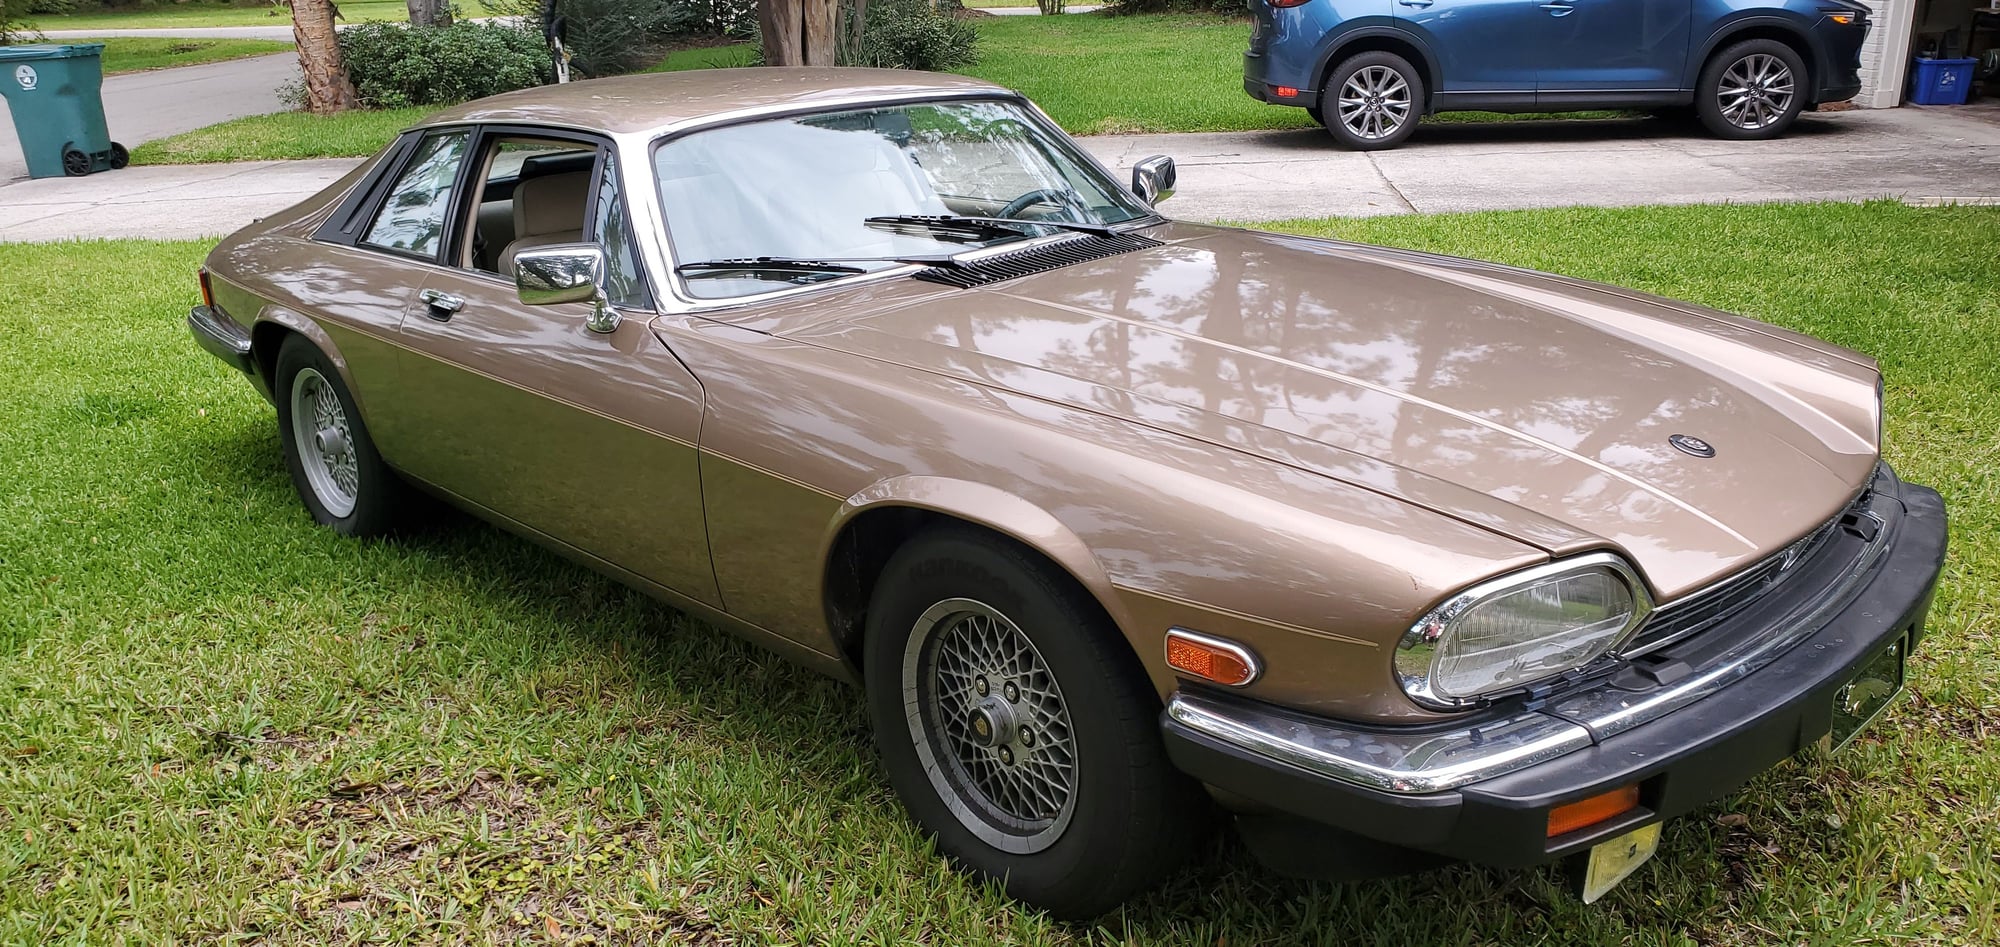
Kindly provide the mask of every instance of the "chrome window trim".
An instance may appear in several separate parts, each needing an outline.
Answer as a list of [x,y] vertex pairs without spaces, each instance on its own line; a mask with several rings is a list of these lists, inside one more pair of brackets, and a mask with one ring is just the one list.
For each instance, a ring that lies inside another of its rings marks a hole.
[[1824,627],[1825,620],[1856,600],[1864,580],[1894,543],[1894,526],[1873,510],[1873,503],[1853,512],[1876,521],[1877,532],[1819,598],[1778,622],[1768,633],[1744,637],[1709,665],[1688,678],[1641,695],[1603,687],[1558,699],[1545,709],[1443,730],[1363,728],[1209,693],[1175,692],[1166,707],[1169,718],[1203,735],[1320,776],[1400,794],[1440,792],[1506,774],[1565,755],[1688,706],[1765,667]]
[[1519,685],[1480,695],[1456,697],[1435,692],[1430,683],[1431,659],[1428,655],[1419,658],[1417,649],[1436,643],[1454,620],[1475,606],[1528,585],[1567,575],[1598,570],[1608,570],[1626,583],[1634,599],[1633,614],[1607,647],[1577,666],[1556,671],[1539,680],[1546,680],[1618,652],[1647,621],[1654,609],[1651,593],[1635,569],[1621,556],[1608,552],[1597,552],[1544,563],[1487,580],[1454,594],[1415,622],[1397,644],[1393,665],[1398,682],[1407,695],[1420,706],[1435,710],[1461,710],[1488,704],[1497,696],[1520,691]]

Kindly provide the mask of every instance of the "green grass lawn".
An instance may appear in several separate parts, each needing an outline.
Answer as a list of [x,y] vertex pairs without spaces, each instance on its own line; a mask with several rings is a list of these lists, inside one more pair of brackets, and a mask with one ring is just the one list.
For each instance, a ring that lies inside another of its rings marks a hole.
[[292,51],[290,42],[257,40],[159,38],[149,37],[109,37],[81,42],[103,42],[102,63],[104,74],[109,75],[197,64]]
[[1660,855],[1604,901],[1586,909],[1561,892],[1556,873],[1453,868],[1399,880],[1346,884],[1292,882],[1264,873],[1228,842],[1170,887],[1093,926],[1058,926],[948,872],[904,819],[876,769],[859,697],[494,529],[458,520],[394,542],[349,542],[310,524],[285,476],[270,406],[191,342],[183,325],[204,243],[0,244],[0,699],[0,943],[247,942],[276,944],[549,942],[1055,944],[1984,944],[2000,929],[2000,759],[1991,750],[2000,719],[2000,389],[2000,302],[1992,274],[2000,209],[1916,209],[1880,204],[1556,211],[1289,223],[1287,229],[1482,256],[1604,279],[1736,309],[1870,352],[1887,368],[1888,454],[1908,478],[1941,488],[1953,512],[1954,546],[1908,696],[1842,756],[1786,764],[1728,800],[1668,826]]
[[[244,26],[290,26],[290,7],[269,3],[203,2],[199,0],[180,2],[160,2],[107,11],[95,9],[68,15],[36,15],[25,18],[32,28],[42,30],[78,30]],[[407,21],[408,15],[404,0],[337,0],[342,22],[351,23],[376,20]],[[95,2],[84,2],[78,7],[96,7]],[[469,15],[484,15],[480,10]]]
[[133,164],[186,164],[246,160],[319,158],[369,155],[381,149],[394,135],[422,119],[432,109],[418,108],[351,112],[321,117],[298,111],[240,118],[141,144],[132,150]]

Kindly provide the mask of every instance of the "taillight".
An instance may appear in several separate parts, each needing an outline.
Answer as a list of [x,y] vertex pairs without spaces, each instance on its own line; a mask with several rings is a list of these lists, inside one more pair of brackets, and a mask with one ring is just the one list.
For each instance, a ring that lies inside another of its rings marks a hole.
[[1289,8],[1299,6],[1311,1],[1309,0],[1266,0],[1270,6],[1277,8]]
[[213,309],[215,306],[209,273],[204,266],[198,269],[198,277],[203,305]]

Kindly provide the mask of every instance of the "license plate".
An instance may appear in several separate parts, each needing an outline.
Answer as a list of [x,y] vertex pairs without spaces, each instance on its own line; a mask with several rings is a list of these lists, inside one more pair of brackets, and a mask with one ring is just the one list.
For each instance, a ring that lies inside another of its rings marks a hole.
[[1830,749],[1837,750],[1845,746],[1886,709],[1903,687],[1907,639],[1899,638],[1864,664],[1849,681],[1836,692],[1832,712],[1832,723],[1828,738]]
[[1581,897],[1585,904],[1593,903],[1614,888],[1654,855],[1657,850],[1661,829],[1661,823],[1653,823],[1594,846],[1589,852],[1582,876]]

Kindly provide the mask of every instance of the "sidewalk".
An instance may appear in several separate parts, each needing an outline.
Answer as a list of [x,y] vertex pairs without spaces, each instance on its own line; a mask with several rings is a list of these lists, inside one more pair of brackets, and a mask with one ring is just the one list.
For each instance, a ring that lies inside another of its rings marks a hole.
[[[1809,115],[1786,138],[1770,142],[1725,142],[1649,120],[1426,126],[1401,150],[1365,154],[1338,150],[1319,130],[1209,134],[1106,136],[1079,140],[1122,177],[1133,162],[1151,154],[1173,155],[1179,168],[1179,191],[1164,210],[1183,219],[1250,221],[1309,216],[1354,216],[1555,207],[1741,202],[1891,199],[2000,203],[2000,124],[1936,110],[1895,109]],[[77,179],[43,179],[0,187],[0,240],[35,241],[82,237],[201,237],[225,233],[304,197],[345,173],[358,159],[136,168]]]

